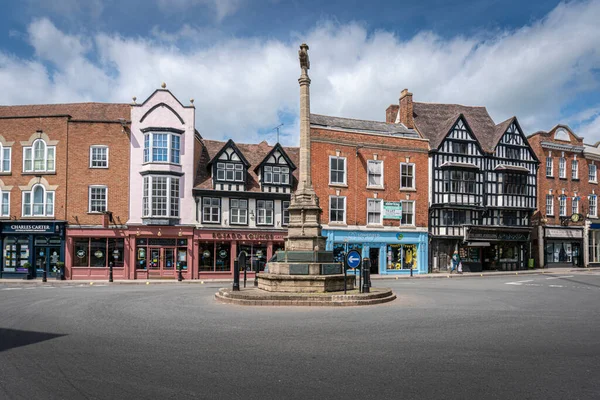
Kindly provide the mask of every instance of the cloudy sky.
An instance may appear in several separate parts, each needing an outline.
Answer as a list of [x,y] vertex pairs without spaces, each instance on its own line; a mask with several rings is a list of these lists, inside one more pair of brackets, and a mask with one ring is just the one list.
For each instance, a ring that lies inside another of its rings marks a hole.
[[527,134],[549,129],[557,123],[567,123],[590,143],[600,138],[600,0],[563,2],[534,0],[459,1],[345,0],[88,0],[4,0],[0,21],[0,104],[57,103],[86,101],[129,102],[134,95],[141,102],[164,82],[185,105],[194,97],[197,110],[197,128],[204,137],[242,141],[275,140],[273,128],[283,122],[281,141],[286,144],[297,144],[298,84],[299,68],[297,57],[298,44],[306,41],[310,45],[311,106],[314,113],[364,119],[384,120],[386,106],[397,101],[403,87],[413,92],[415,101],[486,105],[496,123],[516,114]]

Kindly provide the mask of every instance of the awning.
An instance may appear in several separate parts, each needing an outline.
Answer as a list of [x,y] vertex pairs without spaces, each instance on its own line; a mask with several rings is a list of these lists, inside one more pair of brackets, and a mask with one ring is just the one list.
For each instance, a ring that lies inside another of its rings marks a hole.
[[487,247],[491,246],[491,243],[489,242],[468,242],[467,245],[469,247]]

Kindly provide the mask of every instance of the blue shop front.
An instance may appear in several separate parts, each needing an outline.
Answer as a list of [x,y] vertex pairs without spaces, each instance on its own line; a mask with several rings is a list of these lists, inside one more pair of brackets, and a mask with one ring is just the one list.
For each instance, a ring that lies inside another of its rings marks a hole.
[[[57,269],[57,263],[64,262],[65,236],[65,221],[41,221],[17,220],[15,221],[7,221],[0,223],[1,231],[1,242],[2,250],[0,264],[0,278],[41,278],[44,270],[47,272],[48,277],[55,276]],[[29,272],[27,268],[27,264],[33,266]]]
[[392,275],[410,274],[411,268],[414,274],[426,274],[428,270],[427,256],[428,252],[428,231],[382,230],[378,231],[372,230],[345,230],[323,229],[323,235],[327,237],[326,250],[333,251],[336,261],[343,261],[346,253],[351,250],[356,250],[360,252],[363,258],[369,258],[371,262],[371,274]]

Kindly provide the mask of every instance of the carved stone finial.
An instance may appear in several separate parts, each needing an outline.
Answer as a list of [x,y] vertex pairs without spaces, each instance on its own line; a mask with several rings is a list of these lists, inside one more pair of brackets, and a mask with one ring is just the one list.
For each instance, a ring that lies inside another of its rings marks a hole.
[[166,84],[164,81],[161,85],[162,88],[165,89],[166,89]]
[[192,98],[191,97],[190,102],[193,106],[194,102],[194,99]]
[[304,43],[300,45],[299,56],[300,63],[301,69],[306,70],[310,69],[310,65],[308,53],[309,46],[305,43]]
[[134,96],[132,98],[134,104],[136,104],[136,100],[137,98],[138,97]]

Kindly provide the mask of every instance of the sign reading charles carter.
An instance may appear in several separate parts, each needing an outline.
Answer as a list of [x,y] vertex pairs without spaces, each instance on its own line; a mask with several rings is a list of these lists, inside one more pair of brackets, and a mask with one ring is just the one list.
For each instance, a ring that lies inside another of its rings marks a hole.
[[32,222],[30,223],[4,223],[2,226],[2,233],[55,233],[55,223]]

